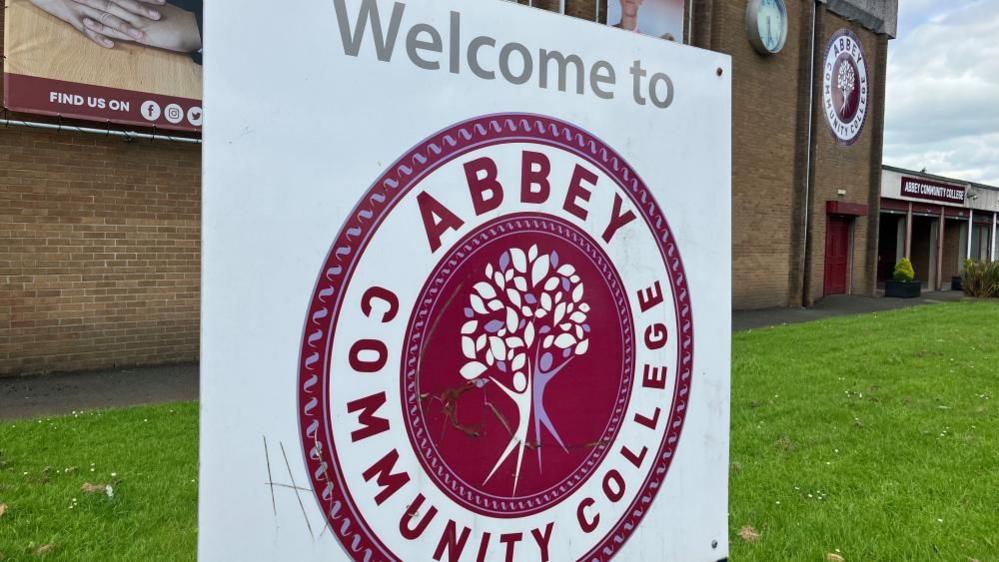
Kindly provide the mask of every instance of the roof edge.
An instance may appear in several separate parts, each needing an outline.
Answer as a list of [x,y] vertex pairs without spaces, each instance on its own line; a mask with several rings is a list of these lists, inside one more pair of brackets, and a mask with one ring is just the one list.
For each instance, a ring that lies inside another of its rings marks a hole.
[[850,21],[858,23],[867,29],[879,34],[887,35],[891,38],[897,37],[898,11],[898,0],[818,0],[827,6],[828,10]]
[[953,178],[894,166],[882,164],[882,169],[906,175],[908,175],[960,185],[995,191],[999,191],[999,186],[994,186],[987,184]]

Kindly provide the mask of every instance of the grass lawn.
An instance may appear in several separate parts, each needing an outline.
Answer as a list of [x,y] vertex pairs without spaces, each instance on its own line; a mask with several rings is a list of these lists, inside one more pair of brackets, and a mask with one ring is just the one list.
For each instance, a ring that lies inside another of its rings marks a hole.
[[[850,561],[999,561],[999,302],[962,302],[736,334],[734,338],[730,522],[733,561],[823,561],[830,552]],[[745,542],[737,533],[749,525],[761,535],[757,541]]]
[[[79,414],[73,416],[0,424],[0,504],[8,505],[0,519],[0,561],[16,560],[121,561],[195,560],[196,547],[198,404],[189,403]],[[81,489],[84,484],[95,484],[101,489],[87,494]],[[110,485],[113,496],[109,496],[106,487]]]
[[[830,553],[849,561],[999,561],[999,318],[999,302],[964,302],[741,333],[734,336],[731,497],[730,520],[733,561],[825,561]],[[197,407],[194,403],[130,409],[0,425],[0,501],[7,509],[0,517],[0,560],[191,560],[195,558],[196,525]],[[100,485],[95,493],[81,492],[84,483]]]

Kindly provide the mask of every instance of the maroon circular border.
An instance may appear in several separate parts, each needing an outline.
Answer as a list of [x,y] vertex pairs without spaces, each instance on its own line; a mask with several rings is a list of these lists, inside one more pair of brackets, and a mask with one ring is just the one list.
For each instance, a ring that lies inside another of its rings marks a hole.
[[[403,413],[410,442],[422,467],[442,492],[458,504],[478,514],[503,519],[530,516],[557,505],[588,481],[613,445],[624,421],[623,413],[631,399],[635,362],[635,340],[631,327],[634,317],[624,289],[624,283],[610,258],[588,234],[562,218],[527,212],[521,212],[502,216],[482,224],[454,244],[453,248],[436,266],[421,290],[417,302],[424,301],[434,285],[445,284],[439,278],[443,270],[456,267],[476,250],[489,242],[480,239],[502,229],[501,235],[529,230],[542,231],[561,238],[578,237],[589,247],[585,250],[580,249],[597,269],[601,269],[612,279],[604,279],[618,306],[617,313],[624,316],[622,339],[623,371],[618,396],[600,443],[575,471],[548,489],[522,498],[500,499],[480,491],[456,475],[440,457],[436,446],[427,438],[416,435],[416,424],[423,425],[422,407],[414,399],[420,392],[409,392],[410,379],[419,377],[417,366],[421,348],[413,343],[414,331],[419,316],[438,304],[438,298],[413,310],[406,331],[400,386],[404,402]],[[495,510],[497,505],[520,504],[520,511],[494,512],[485,503],[490,503]],[[444,477],[439,473],[445,471],[454,481],[448,490]],[[464,498],[456,488],[474,488],[467,491]],[[417,442],[421,439],[428,442],[425,446]],[[540,501],[544,504],[523,506]],[[420,331],[417,340],[424,341]],[[428,458],[427,449],[434,453]]]
[[463,154],[486,146],[530,141],[568,151],[598,167],[625,191],[657,238],[672,290],[678,330],[677,378],[665,432],[653,466],[623,517],[611,529],[581,560],[596,562],[611,559],[637,528],[663,484],[682,431],[690,393],[693,362],[693,323],[689,289],[678,246],[666,219],[647,186],[619,154],[590,133],[567,122],[535,114],[513,113],[483,116],[451,126],[426,139],[398,160],[373,184],[347,218],[327,256],[310,300],[298,365],[298,412],[304,459],[316,499],[332,531],[348,555],[357,561],[379,557],[398,559],[380,541],[360,515],[344,482],[329,426],[327,362],[333,339],[331,328],[338,318],[342,294],[369,239],[396,202],[427,174]]
[[[835,41],[843,36],[847,36],[853,39],[859,47],[864,60],[864,70],[868,86],[868,109],[871,104],[871,84],[870,67],[867,61],[867,54],[863,44],[859,37],[851,30],[846,28],[842,28],[832,35],[827,43],[823,58],[823,70],[830,51]],[[819,104],[823,107],[823,119],[831,136],[837,144],[843,147],[849,147],[857,143],[864,132],[869,117],[869,113],[865,111],[865,116],[857,133],[853,139],[846,141],[842,140],[836,133],[825,114],[824,92],[825,80],[824,78],[825,72],[823,71],[823,103]],[[855,66],[859,69],[859,65],[854,61]]]

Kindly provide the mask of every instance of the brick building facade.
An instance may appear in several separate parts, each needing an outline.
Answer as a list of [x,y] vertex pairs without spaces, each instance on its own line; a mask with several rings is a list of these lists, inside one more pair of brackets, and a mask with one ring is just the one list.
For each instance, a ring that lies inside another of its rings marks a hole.
[[[4,375],[193,361],[198,358],[199,338],[200,238],[200,146],[158,141],[126,141],[121,138],[56,130],[50,131],[0,124],[0,376]],[[2,118],[43,121],[33,116],[6,115]]]
[[965,260],[996,261],[999,248],[999,187],[886,166],[882,174],[877,277],[879,284],[892,279],[895,262],[904,257],[910,259],[917,279],[929,290],[949,290],[960,275]]
[[[728,54],[733,57],[733,304],[736,309],[808,306],[824,296],[838,293],[873,294],[876,288],[878,213],[884,122],[884,98],[888,41],[896,34],[897,2],[861,0],[786,0],[789,21],[787,41],[780,54],[765,56],[758,53],[747,38],[747,1],[686,0],[688,44]],[[847,147],[835,141],[823,113],[823,57],[832,37],[844,28],[855,34],[862,44],[869,75],[868,114],[858,139]],[[525,4],[574,16],[606,23],[607,4],[621,0],[517,0]],[[845,235],[846,268],[840,272],[827,263],[827,247],[835,244],[829,224]],[[834,284],[826,281],[840,275],[844,278]]]
[[[197,146],[157,141],[132,141],[75,133],[0,127],[0,284],[0,375],[190,361],[198,359],[199,298],[200,152]],[[809,305],[829,292],[873,293],[876,285],[885,73],[888,39],[895,34],[896,1],[832,0],[786,0],[790,31],[783,51],[764,57],[752,48],[746,34],[746,0],[688,0],[688,43],[729,54],[733,59],[733,303],[738,309]],[[870,76],[869,115],[859,138],[850,146],[841,146],[833,138],[822,112],[822,56],[831,37],[841,29],[850,29],[863,44]],[[848,258],[843,287],[830,291],[826,258],[831,223],[846,237]],[[532,0],[535,6],[594,21],[606,20],[607,0]]]
[[[767,57],[757,54],[745,37],[745,2],[698,0],[693,3],[693,44],[733,56],[733,303],[737,309],[809,305],[829,293],[874,294],[876,282],[878,212],[884,121],[884,98],[888,39],[895,34],[895,2],[879,2],[876,8],[864,2],[788,1],[789,33],[783,52]],[[867,56],[871,87],[867,122],[857,140],[850,147],[837,144],[822,114],[822,58],[832,36],[842,29],[849,29],[860,38]],[[831,220],[845,222],[849,232],[849,264],[845,286],[841,289],[825,286],[827,229]]]

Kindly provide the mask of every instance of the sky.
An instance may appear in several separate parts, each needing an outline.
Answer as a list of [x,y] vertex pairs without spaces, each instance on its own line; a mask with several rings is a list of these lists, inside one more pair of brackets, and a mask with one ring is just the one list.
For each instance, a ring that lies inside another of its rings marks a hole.
[[999,0],[900,0],[898,37],[889,43],[884,162],[891,165],[972,181],[999,186]]

